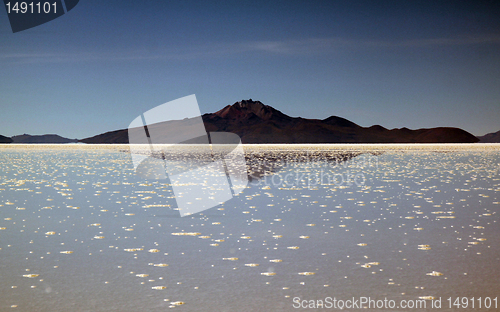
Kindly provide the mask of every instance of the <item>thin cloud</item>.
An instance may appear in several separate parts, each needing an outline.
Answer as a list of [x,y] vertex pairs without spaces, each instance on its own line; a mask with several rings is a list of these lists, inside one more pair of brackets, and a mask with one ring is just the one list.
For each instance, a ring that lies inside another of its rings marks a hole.
[[52,63],[75,62],[108,61],[184,60],[225,57],[245,53],[261,53],[273,55],[293,55],[302,56],[324,54],[345,50],[376,49],[413,48],[427,48],[441,46],[458,46],[500,43],[500,34],[483,36],[452,38],[439,38],[395,41],[383,40],[358,40],[338,38],[310,38],[295,40],[255,41],[236,43],[215,43],[183,48],[157,49],[163,52],[152,52],[145,49],[140,49],[132,51],[106,52],[26,53],[0,53],[0,60],[9,62],[22,63],[36,63],[47,62]]
[[356,40],[337,38],[312,38],[301,40],[279,41],[269,41],[248,43],[249,50],[262,51],[273,53],[288,54],[298,54],[310,52],[327,52],[342,49],[384,48],[428,47],[439,46],[453,46],[466,45],[489,44],[500,44],[500,35],[492,35],[488,36],[455,38],[441,38],[395,41],[373,40]]

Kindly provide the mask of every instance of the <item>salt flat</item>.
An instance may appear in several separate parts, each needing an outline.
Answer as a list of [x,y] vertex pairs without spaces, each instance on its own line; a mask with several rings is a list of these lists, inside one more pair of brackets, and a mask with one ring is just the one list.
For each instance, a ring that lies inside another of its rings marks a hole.
[[[171,307],[188,311],[295,311],[293,298],[320,299],[330,296],[342,299],[364,296],[379,299],[433,300],[451,297],[497,298],[499,294],[500,240],[499,236],[500,144],[435,144],[244,145],[250,180],[245,190],[232,199],[205,211],[181,218],[168,180],[143,179],[135,173],[127,145],[1,145],[0,150],[0,278],[0,310],[37,311],[151,311]],[[197,183],[216,193],[219,186],[207,185],[201,176]],[[175,161],[189,167],[189,156]],[[189,147],[181,146],[176,149],[183,152]]]

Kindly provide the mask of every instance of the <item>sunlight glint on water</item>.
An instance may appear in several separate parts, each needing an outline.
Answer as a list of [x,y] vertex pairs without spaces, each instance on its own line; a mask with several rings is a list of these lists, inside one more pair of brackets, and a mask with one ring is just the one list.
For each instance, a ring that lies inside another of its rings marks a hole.
[[171,307],[187,311],[294,311],[292,298],[312,299],[361,297],[403,299],[463,297],[498,297],[500,293],[500,240],[499,236],[500,146],[492,144],[467,145],[245,145],[251,181],[243,193],[227,202],[198,214],[181,218],[167,180],[145,180],[135,175],[126,145],[10,145],[0,147],[0,277],[0,311],[154,311]]

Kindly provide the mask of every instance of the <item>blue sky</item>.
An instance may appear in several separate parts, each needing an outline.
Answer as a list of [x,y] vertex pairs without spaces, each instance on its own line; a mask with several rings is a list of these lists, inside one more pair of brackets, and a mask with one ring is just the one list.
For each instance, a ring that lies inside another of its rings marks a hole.
[[84,138],[108,131],[125,128],[137,115],[158,105],[191,94],[196,94],[202,113],[212,112],[242,99],[259,100],[289,115],[323,119],[333,115],[344,117],[362,126],[379,124],[388,128],[454,126],[478,135],[500,130],[500,6],[496,1],[173,1],[81,0],[75,8],[63,16],[40,26],[12,34],[5,9],[0,9],[0,135],[56,133],[69,138]]

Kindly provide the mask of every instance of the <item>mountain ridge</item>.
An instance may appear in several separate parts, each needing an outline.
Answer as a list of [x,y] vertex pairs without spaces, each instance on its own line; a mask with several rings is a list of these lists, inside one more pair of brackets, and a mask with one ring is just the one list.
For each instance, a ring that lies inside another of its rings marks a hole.
[[73,143],[77,143],[79,139],[71,139],[62,137],[56,134],[33,135],[25,134],[20,135],[16,135],[11,137],[12,143],[31,144],[58,144]]
[[483,143],[500,143],[500,131],[496,131],[498,132],[491,133],[481,136],[477,136],[477,137],[480,141],[478,142]]
[[[241,139],[242,143],[338,143],[474,143],[480,141],[475,136],[462,129],[451,127],[441,127],[412,130],[405,128],[387,129],[379,125],[374,125],[370,127],[363,127],[342,117],[332,116],[322,119],[308,119],[300,117],[291,117],[272,107],[261,102],[250,99],[237,102],[231,105],[227,105],[214,113],[203,114],[202,118],[207,132],[231,132],[237,134]],[[128,143],[128,129],[122,129],[108,132],[80,140],[84,143]],[[174,131],[182,131],[182,125],[179,125],[179,121],[168,121],[154,125],[158,127],[162,127],[167,130],[170,128]]]
[[0,135],[0,143],[11,143],[14,141],[9,137],[5,137],[7,136]]

